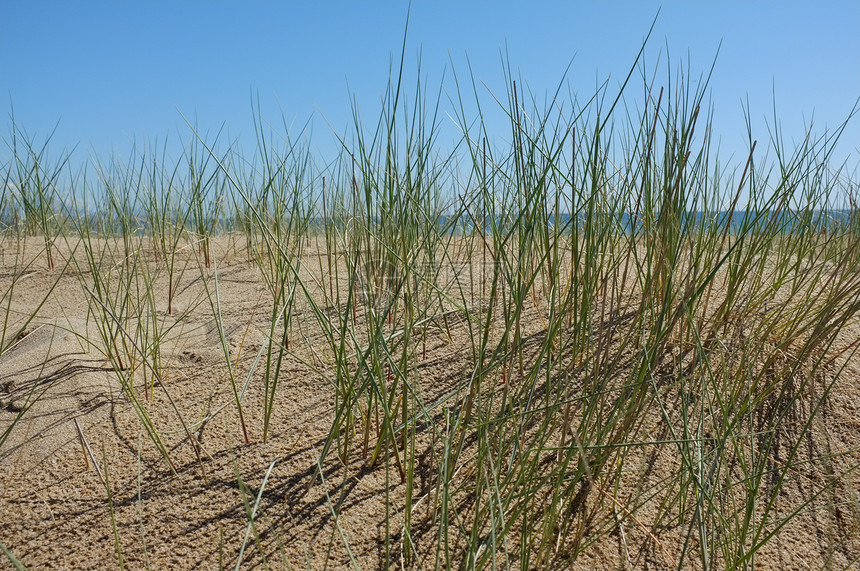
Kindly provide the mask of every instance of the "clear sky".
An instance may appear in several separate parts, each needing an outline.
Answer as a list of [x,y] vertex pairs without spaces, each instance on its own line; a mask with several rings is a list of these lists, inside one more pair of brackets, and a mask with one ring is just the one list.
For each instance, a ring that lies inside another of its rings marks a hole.
[[[283,120],[297,129],[310,119],[316,148],[325,155],[333,146],[330,125],[343,132],[349,123],[351,95],[368,117],[376,118],[392,61],[399,58],[408,4],[394,1],[284,2],[260,1],[91,1],[0,0],[0,136],[8,138],[13,107],[16,123],[38,142],[60,121],[53,145],[59,149],[79,144],[76,156],[126,154],[132,142],[188,138],[191,134],[178,112],[195,119],[200,129],[214,131],[225,124],[231,138],[253,147],[251,99],[258,92],[264,119],[281,125]],[[656,13],[661,10],[646,52],[649,64],[668,51],[673,66],[688,58],[694,74],[706,72],[722,43],[711,85],[716,124],[724,147],[742,154],[746,141],[742,102],[748,98],[757,138],[767,140],[765,119],[772,120],[774,103],[787,138],[799,139],[812,118],[817,130],[838,125],[849,113],[860,95],[860,1],[590,2],[465,2],[414,0],[405,54],[412,78],[420,53],[422,70],[431,86],[438,86],[445,72],[445,93],[453,93],[450,68],[467,75],[467,57],[482,92],[505,93],[500,53],[507,51],[513,69],[538,97],[553,91],[572,60],[567,82],[578,97],[589,97],[597,82],[608,78],[615,89],[629,69]],[[839,149],[843,156],[860,156],[860,120],[852,121]],[[0,160],[9,153],[0,147]]]

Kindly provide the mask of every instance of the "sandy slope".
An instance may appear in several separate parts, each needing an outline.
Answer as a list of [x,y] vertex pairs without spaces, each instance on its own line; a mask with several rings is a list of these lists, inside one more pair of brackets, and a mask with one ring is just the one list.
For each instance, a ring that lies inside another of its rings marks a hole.
[[[263,391],[259,367],[251,376],[242,400],[251,444],[244,444],[224,352],[196,260],[189,256],[173,315],[166,315],[166,294],[160,302],[159,322],[163,325],[163,382],[179,411],[173,410],[162,389],[155,388],[144,405],[158,428],[177,470],[174,474],[146,434],[113,369],[100,351],[98,332],[79,275],[67,268],[37,319],[0,359],[0,431],[24,412],[0,451],[0,539],[28,568],[101,569],[117,567],[113,517],[125,564],[132,569],[209,569],[235,565],[249,526],[239,478],[247,485],[246,498],[253,503],[270,468],[257,515],[260,552],[252,536],[244,543],[245,568],[262,568],[261,552],[273,568],[347,568],[353,556],[362,568],[384,568],[384,536],[398,538],[401,530],[383,525],[387,499],[396,523],[403,486],[381,466],[344,472],[331,454],[319,478],[317,460],[329,432],[334,396],[321,353],[324,344],[308,310],[297,310],[293,347],[279,388],[269,441],[262,443]],[[221,310],[235,376],[241,388],[253,367],[269,324],[269,295],[258,271],[227,239],[216,243]],[[807,509],[755,560],[760,567],[784,569],[850,565],[860,554],[858,498],[840,496],[835,520],[825,510]],[[665,568],[676,554],[671,530],[657,538],[648,527],[646,508],[626,526],[626,536],[608,535],[576,562],[582,568]],[[809,448],[834,455],[835,463],[857,463],[860,443],[860,372],[855,361],[843,373]],[[455,386],[468,358],[464,332],[455,328],[451,339],[437,331],[427,342],[427,356],[416,369],[429,400]],[[46,270],[38,259],[14,294],[12,322],[33,310],[61,270]],[[419,455],[419,495],[429,505],[431,474],[424,454]],[[791,494],[815,494],[820,484],[803,476]],[[182,426],[181,418],[201,445],[199,462]],[[97,469],[110,476],[111,503]],[[416,530],[421,530],[421,517],[429,517],[419,501]],[[134,377],[140,395],[144,396],[142,369]],[[158,292],[166,292],[166,275],[158,276]],[[538,332],[542,325],[536,317],[526,327]],[[434,552],[416,566],[432,567]],[[332,519],[332,503],[339,503],[340,519]],[[30,243],[30,254],[38,257],[38,242]],[[4,291],[11,278],[6,271],[0,285]],[[860,480],[856,479],[837,488],[844,492]],[[659,481],[660,458],[651,477]],[[845,331],[847,342],[856,330]]]

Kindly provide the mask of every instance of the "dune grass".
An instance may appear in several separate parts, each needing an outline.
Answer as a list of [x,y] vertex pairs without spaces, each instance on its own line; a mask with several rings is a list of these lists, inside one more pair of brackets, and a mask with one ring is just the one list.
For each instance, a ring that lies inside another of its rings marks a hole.
[[[625,100],[640,68],[637,60],[618,92],[605,85],[586,100],[557,92],[544,107],[508,73],[507,95],[496,100],[511,129],[499,140],[486,127],[474,77],[457,77],[453,115],[463,134],[453,149],[439,149],[441,91],[430,97],[421,81],[407,97],[402,67],[392,75],[377,124],[367,128],[358,113],[337,160],[317,163],[307,145],[269,135],[258,116],[256,150],[246,158],[232,144],[225,150],[193,129],[185,154],[171,165],[164,152],[141,153],[126,163],[97,164],[95,179],[66,173],[68,161],[45,167],[44,154],[14,128],[1,205],[4,248],[16,251],[5,293],[0,356],[38,315],[15,316],[13,295],[32,262],[18,262],[24,236],[42,236],[47,269],[61,276],[54,245],[62,237],[87,299],[97,337],[86,341],[105,355],[152,444],[172,470],[176,469],[151,410],[150,393],[164,390],[206,480],[206,453],[171,398],[163,374],[161,346],[172,333],[174,294],[182,280],[202,279],[224,358],[244,445],[270,439],[288,358],[300,360],[314,372],[333,403],[330,429],[308,489],[325,480],[323,466],[334,461],[342,481],[379,469],[398,491],[386,486],[382,566],[413,565],[419,568],[564,568],[615,536],[623,553],[648,544],[661,568],[753,568],[763,548],[810,509],[823,509],[842,522],[830,548],[835,552],[860,526],[852,480],[858,468],[856,451],[809,451],[809,440],[828,442],[822,412],[860,344],[841,334],[856,327],[860,300],[860,238],[854,182],[831,155],[843,128],[809,136],[791,150],[774,127],[766,144],[749,135],[748,155],[734,168],[720,163],[705,94],[709,79],[676,72],[658,90],[643,72],[644,104],[635,112]],[[218,262],[211,250],[212,235],[241,234],[268,292],[270,326],[257,359],[243,374],[223,326]],[[241,565],[250,536],[264,565],[269,565],[255,518],[274,460],[256,497],[234,469],[248,525],[236,567]],[[425,385],[428,339],[456,347],[450,387]],[[262,426],[248,428],[244,412],[246,391],[260,391]],[[345,503],[326,487],[332,521],[350,558],[352,550],[338,517]],[[793,503],[779,500],[800,482],[812,483],[815,492]],[[312,329],[325,341],[309,355],[300,341]],[[197,265],[181,261],[181,248],[196,251]],[[118,491],[105,482],[112,513]],[[166,275],[167,295],[153,284]],[[73,188],[59,192],[64,173]]]

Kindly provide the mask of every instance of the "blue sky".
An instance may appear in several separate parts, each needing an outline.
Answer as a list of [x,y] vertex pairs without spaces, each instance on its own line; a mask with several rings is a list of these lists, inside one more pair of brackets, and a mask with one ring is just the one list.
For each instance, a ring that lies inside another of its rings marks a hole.
[[[310,119],[314,144],[322,155],[335,148],[329,124],[342,133],[349,124],[351,96],[367,117],[376,117],[392,61],[399,57],[408,5],[403,2],[300,2],[24,1],[0,0],[0,135],[8,139],[12,105],[16,123],[38,142],[60,121],[53,143],[56,149],[78,147],[75,156],[125,154],[133,144],[165,138],[186,139],[192,134],[178,112],[195,119],[201,130],[216,131],[222,124],[246,146],[253,146],[251,99],[259,94],[264,119],[298,129]],[[412,78],[420,52],[422,72],[431,86],[438,86],[447,67],[444,89],[452,95],[451,66],[462,76],[469,60],[483,97],[505,91],[500,53],[506,52],[515,71],[538,97],[554,90],[571,60],[567,83],[579,97],[589,97],[598,81],[606,79],[616,88],[629,69],[657,11],[661,12],[646,51],[648,66],[668,52],[674,65],[688,59],[695,75],[707,71],[722,42],[710,91],[722,147],[742,155],[746,142],[742,101],[749,100],[756,138],[767,140],[765,119],[772,120],[774,101],[786,138],[798,140],[813,117],[816,130],[839,125],[860,97],[860,2],[674,2],[461,2],[417,0],[413,1],[405,58]],[[860,156],[860,120],[852,121],[839,149],[841,156]]]

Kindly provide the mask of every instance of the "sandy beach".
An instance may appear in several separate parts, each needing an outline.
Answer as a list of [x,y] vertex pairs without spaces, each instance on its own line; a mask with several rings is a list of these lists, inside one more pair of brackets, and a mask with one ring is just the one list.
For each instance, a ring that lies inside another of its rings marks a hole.
[[[278,383],[271,394],[263,379],[273,296],[259,264],[249,261],[243,237],[221,236],[212,243],[212,265],[206,269],[191,243],[180,250],[172,313],[167,313],[168,273],[144,250],[156,307],[156,315],[125,314],[118,323],[130,343],[122,371],[104,353],[103,318],[92,298],[93,278],[69,261],[74,242],[55,244],[58,264],[46,270],[39,240],[28,239],[23,264],[1,268],[4,292],[19,271],[7,317],[9,332],[29,314],[35,317],[0,356],[0,429],[12,428],[0,449],[0,540],[28,568],[104,569],[117,566],[119,555],[127,568],[234,568],[241,556],[243,568],[338,568],[432,567],[448,548],[454,556],[470,541],[469,518],[476,508],[473,484],[483,477],[475,456],[483,428],[478,424],[448,442],[468,396],[475,355],[464,304],[474,316],[486,318],[491,284],[481,283],[480,265],[466,271],[452,259],[446,296],[469,291],[469,297],[438,309],[404,354],[417,411],[405,449],[373,450],[380,418],[369,418],[370,446],[358,423],[331,437],[339,399],[330,341],[312,304],[298,298],[290,317],[289,348],[283,352]],[[585,475],[557,518],[564,529],[549,530],[557,559],[547,558],[547,567],[662,569],[680,564],[694,511],[684,506],[683,448],[678,445],[685,427],[709,432],[708,415],[691,411],[720,404],[697,402],[675,378],[691,360],[669,345],[643,393],[613,393],[643,400],[618,456],[605,469],[610,476]],[[853,353],[859,331],[855,319],[820,354],[826,361],[803,387],[811,397],[796,399],[782,417],[783,445],[768,447],[773,481],[761,483],[759,503],[772,502],[770,514],[796,514],[774,533],[756,555],[756,566],[768,570],[850,566],[859,553],[856,471],[860,441],[860,361]],[[491,373],[481,390],[497,399],[487,408],[503,419],[501,395],[523,395],[518,384],[531,381],[536,404],[554,379],[527,373],[538,354],[552,308],[546,299],[532,298],[522,312],[520,336],[525,363]],[[576,431],[563,436],[559,418],[574,426],[587,414],[585,401],[573,399],[554,413],[547,449],[533,460],[538,473],[576,443]],[[335,287],[323,265],[325,242],[314,239],[303,249],[301,270],[310,298]],[[596,329],[616,315],[620,329],[640,294],[613,295],[610,290],[593,310]],[[742,488],[745,453],[762,444],[753,434],[730,441],[735,461],[710,471]],[[618,348],[617,335],[584,365],[612,367],[620,378],[628,375],[636,351]],[[154,358],[135,331],[144,320],[158,331],[158,375],[148,369]],[[590,372],[561,354],[566,382],[586,390]],[[144,271],[119,255],[104,257],[105,273],[137,275]],[[545,417],[509,426],[528,447]],[[524,548],[514,528],[495,557],[508,560]],[[689,448],[705,463],[718,443],[707,434]],[[440,552],[440,517],[462,518]],[[372,307],[369,296],[353,317],[357,336],[368,335],[363,314]],[[404,504],[409,493],[411,555],[404,558]],[[456,466],[439,465],[452,441],[462,443]],[[522,494],[542,495],[548,483],[539,477],[523,484]],[[764,397],[740,417],[762,415],[757,407],[780,407],[780,399]],[[734,351],[744,332],[733,332],[714,351]],[[789,363],[794,349],[775,339],[773,351]],[[729,486],[721,499],[726,514],[737,499]],[[463,488],[442,503],[439,485]],[[398,462],[409,462],[410,484],[401,479]],[[265,442],[266,402],[274,394]],[[798,447],[791,436],[808,422]],[[335,324],[339,308],[327,307]],[[344,458],[343,441],[354,440]],[[500,450],[499,461],[516,452]],[[814,395],[830,391],[822,403]]]

